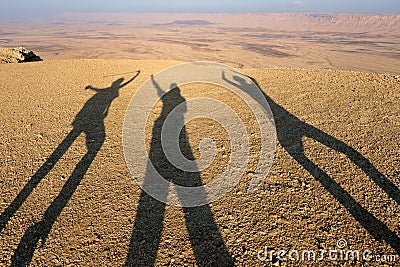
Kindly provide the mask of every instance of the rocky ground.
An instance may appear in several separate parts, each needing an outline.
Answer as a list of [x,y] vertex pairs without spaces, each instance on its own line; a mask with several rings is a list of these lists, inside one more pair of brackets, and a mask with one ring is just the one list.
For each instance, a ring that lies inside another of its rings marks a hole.
[[[254,78],[263,90],[275,117],[278,139],[275,161],[262,186],[254,193],[247,193],[248,183],[253,174],[260,148],[259,130],[249,110],[238,97],[220,87],[198,84],[181,86],[181,97],[187,100],[200,96],[216,98],[231,106],[242,119],[250,137],[251,155],[247,172],[237,187],[218,201],[202,208],[184,209],[162,205],[143,194],[127,169],[122,148],[122,124],[129,101],[141,84],[153,74],[178,63],[173,61],[83,60],[56,60],[34,63],[0,65],[0,117],[0,265],[31,266],[182,266],[307,266],[362,266],[363,261],[340,259],[331,261],[327,256],[321,261],[279,262],[276,251],[272,253],[272,262],[259,260],[257,254],[265,249],[293,251],[338,249],[363,251],[370,250],[373,255],[394,255],[397,261],[372,261],[370,266],[397,266],[400,262],[400,199],[399,104],[400,80],[399,76],[344,71],[285,69],[245,69],[241,70]],[[204,182],[215,179],[228,162],[230,154],[226,132],[216,122],[197,119],[186,125],[187,137],[194,157],[198,157],[198,144],[203,137],[215,138],[218,149],[215,162],[200,174]],[[86,89],[88,85],[98,88],[107,88],[119,78],[130,79],[138,69],[142,72],[116,95],[109,96]],[[159,104],[151,115],[146,129],[148,150],[151,146],[154,123],[161,117]],[[98,122],[85,118],[109,105],[104,122],[104,131]],[[347,245],[338,248],[337,240],[346,241]],[[83,121],[89,126],[76,126]]]
[[0,46],[0,63],[17,63],[24,62],[41,61],[42,59],[33,52],[23,47],[13,48],[1,48]]

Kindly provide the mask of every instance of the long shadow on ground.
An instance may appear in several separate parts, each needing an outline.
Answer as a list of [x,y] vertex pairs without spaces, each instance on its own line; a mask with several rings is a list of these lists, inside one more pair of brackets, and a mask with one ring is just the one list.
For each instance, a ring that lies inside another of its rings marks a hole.
[[[156,265],[156,258],[162,234],[166,204],[154,199],[143,191],[142,191],[139,202],[127,258],[124,266],[152,266]],[[189,236],[190,242],[194,251],[197,266],[232,266],[233,262],[216,223],[214,220],[212,211],[208,205],[199,207],[187,208],[183,208],[184,217]],[[163,104],[162,110],[160,115],[155,122],[152,131],[152,137],[149,155],[149,159],[154,167],[161,176],[174,184],[189,187],[200,186],[203,184],[199,173],[195,172],[191,173],[183,171],[177,168],[169,162],[163,150],[161,142],[161,132],[163,124],[167,117],[173,109],[179,105],[184,105],[185,100],[180,93],[180,88],[175,84],[171,84],[169,92],[164,95],[164,91],[152,77],[153,84],[157,90]],[[180,131],[179,141],[180,149],[185,157],[190,160],[195,160],[189,143],[185,127]],[[166,199],[170,189],[166,187],[159,191],[164,194],[163,199]],[[185,108],[179,115],[174,118],[184,121]],[[144,183],[148,183],[150,172],[147,172]],[[196,197],[207,199],[205,193]]]
[[[339,152],[344,154],[367,175],[374,182],[380,187],[400,206],[400,190],[388,179],[367,159],[363,155],[347,144],[320,130],[309,124],[302,121],[274,101],[264,93],[263,93],[270,106],[274,116],[277,131],[278,139],[283,148],[317,180],[341,205],[347,209],[350,213],[376,240],[385,240],[400,256],[400,238],[382,222],[375,217],[363,207],[345,190],[332,178],[317,165],[305,156],[302,139],[304,137],[311,138],[324,145]],[[238,76],[234,76],[234,81],[230,81],[223,77],[226,81],[242,89],[250,86],[244,79]],[[260,88],[256,80],[250,77],[249,78]]]
[[12,266],[27,266],[31,262],[35,249],[40,243],[44,244],[47,237],[54,223],[72,196],[97,154],[104,142],[105,138],[105,133],[104,120],[108,114],[109,108],[113,100],[119,96],[119,90],[135,79],[139,75],[140,71],[128,81],[123,83],[123,78],[116,80],[109,88],[99,89],[89,86],[85,89],[91,89],[97,93],[88,100],[80,111],[76,116],[72,124],[73,128],[70,132],[28,182],[13,201],[0,216],[0,231],[6,226],[8,222],[15,213],[22,205],[37,186],[51,170],[81,133],[85,133],[86,141],[87,152],[78,163],[57,197],[53,201],[44,214],[42,220],[27,229],[20,242],[12,258]]

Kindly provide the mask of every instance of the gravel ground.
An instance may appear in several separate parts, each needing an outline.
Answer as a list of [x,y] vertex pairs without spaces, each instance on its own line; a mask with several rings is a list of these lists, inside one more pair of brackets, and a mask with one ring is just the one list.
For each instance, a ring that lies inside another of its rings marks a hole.
[[[179,62],[167,61],[91,60],[58,60],[35,63],[0,65],[1,94],[0,155],[0,265],[65,266],[290,266],[379,266],[395,266],[400,264],[400,161],[399,141],[400,133],[399,104],[400,76],[341,71],[282,69],[246,69],[242,71],[255,79],[263,90],[274,114],[279,141],[273,166],[259,189],[251,194],[246,190],[254,171],[259,151],[259,132],[254,118],[242,101],[227,91],[216,86],[198,84],[181,86],[180,97],[186,100],[200,96],[217,98],[231,106],[243,120],[248,133],[252,150],[246,174],[238,185],[226,196],[207,206],[185,209],[163,205],[142,192],[127,169],[122,149],[122,126],[126,108],[133,94],[150,75]],[[222,127],[211,120],[197,119],[186,125],[186,138],[191,149],[189,157],[199,157],[198,144],[203,137],[215,138],[217,147],[216,159],[210,167],[195,176],[205,182],[213,181],[228,163],[230,153],[228,136]],[[341,251],[370,251],[374,255],[394,255],[396,260],[366,262],[342,258],[333,261],[326,254],[323,260],[290,261],[289,256],[296,257],[295,251],[311,250],[315,251],[339,249],[344,240],[347,244]],[[154,152],[155,127],[161,118],[161,102],[153,110],[146,129],[148,150]],[[86,87],[107,88],[121,77],[129,81],[138,69],[142,72],[116,94],[96,92]],[[279,262],[277,252],[272,252],[272,262],[268,258],[271,250],[286,250],[288,262]],[[170,175],[181,175],[167,164],[163,165],[161,156],[158,164]],[[267,261],[260,261],[256,255],[267,247]]]

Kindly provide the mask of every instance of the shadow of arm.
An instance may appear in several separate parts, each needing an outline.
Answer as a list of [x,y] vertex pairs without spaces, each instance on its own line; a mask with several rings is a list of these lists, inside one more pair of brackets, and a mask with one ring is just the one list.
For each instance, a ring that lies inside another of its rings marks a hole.
[[103,91],[101,90],[105,90],[103,89],[96,88],[90,85],[89,85],[84,88],[87,90],[91,90],[97,93]]
[[127,85],[138,77],[141,72],[141,70],[138,70],[134,76],[132,78],[121,85],[120,88],[122,88]]
[[153,75],[151,75],[151,79],[154,86],[157,90],[158,95],[161,97],[164,95],[165,91],[161,89],[161,88],[157,82],[155,80]]

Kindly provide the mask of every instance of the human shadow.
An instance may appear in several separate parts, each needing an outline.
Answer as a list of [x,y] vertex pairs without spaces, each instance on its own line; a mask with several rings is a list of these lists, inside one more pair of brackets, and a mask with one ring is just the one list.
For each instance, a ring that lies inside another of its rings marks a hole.
[[[127,256],[125,266],[154,266],[156,261],[157,252],[160,244],[166,205],[150,196],[142,190],[140,197]],[[197,207],[183,208],[184,218],[195,257],[198,266],[232,266],[233,262],[216,223],[214,219],[212,211],[208,205]],[[172,165],[168,160],[163,150],[161,142],[161,131],[165,120],[172,110],[179,105],[181,107],[175,115],[175,119],[183,121],[186,110],[185,100],[180,93],[180,88],[175,84],[171,84],[169,93],[165,93],[152,76],[152,81],[157,90],[163,104],[161,113],[156,120],[152,129],[152,136],[149,154],[149,159],[157,172],[165,179],[175,184],[188,187],[200,186],[203,184],[199,172],[185,172]],[[190,160],[195,159],[191,149],[185,127],[180,131],[179,142],[179,146],[183,155]],[[167,186],[159,191],[164,195],[159,197],[166,200],[170,189]],[[206,198],[206,193],[204,192],[198,198]],[[150,175],[150,171],[146,171],[146,175]],[[145,178],[144,185],[149,178]]]
[[[382,222],[364,208],[344,189],[331,177],[323,170],[306,156],[304,152],[303,137],[311,138],[320,143],[345,155],[367,175],[374,182],[380,187],[398,204],[400,204],[400,190],[388,179],[367,159],[363,155],[347,144],[307,123],[302,121],[277,103],[264,93],[255,78],[249,77],[260,89],[268,102],[274,116],[278,139],[283,148],[317,180],[341,205],[347,209],[350,213],[376,240],[385,241],[400,255],[400,238]],[[222,78],[227,82],[245,91],[249,85],[244,78],[237,76],[233,77],[234,81],[227,79],[223,73]]]
[[88,85],[85,89],[95,90],[96,94],[90,98],[76,116],[72,124],[73,128],[70,132],[58,146],[46,161],[33,176],[3,213],[0,218],[2,229],[21,206],[36,187],[51,170],[81,133],[85,133],[87,151],[76,166],[68,179],[63,186],[59,194],[53,201],[47,209],[42,217],[41,221],[28,228],[22,238],[11,260],[13,266],[27,266],[31,262],[35,249],[39,244],[43,245],[54,223],[72,196],[97,154],[104,142],[106,134],[105,133],[104,120],[108,114],[110,106],[113,100],[119,96],[119,90],[134,80],[139,75],[139,70],[134,77],[122,84],[123,78],[114,81],[110,87],[102,89],[98,89]]

